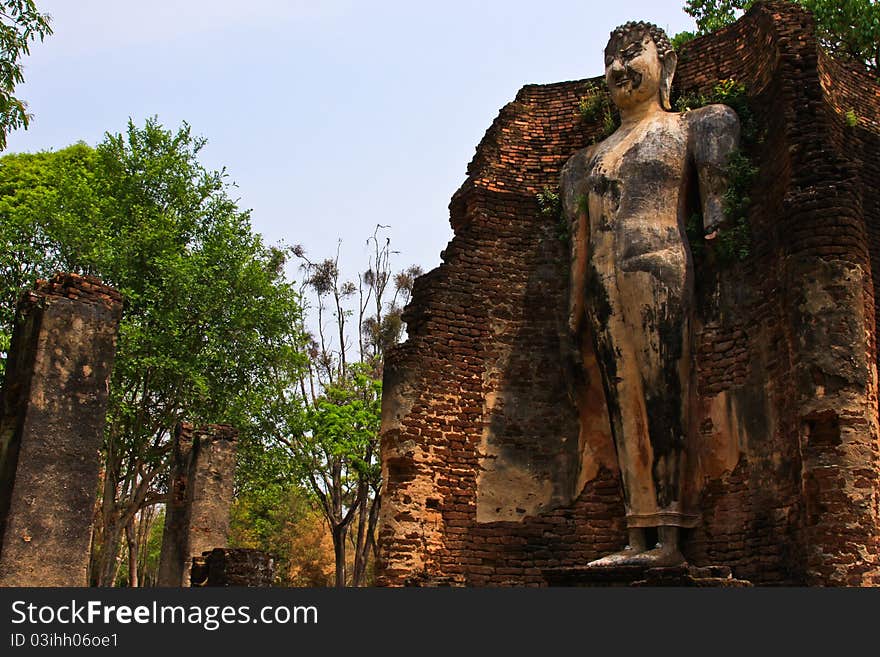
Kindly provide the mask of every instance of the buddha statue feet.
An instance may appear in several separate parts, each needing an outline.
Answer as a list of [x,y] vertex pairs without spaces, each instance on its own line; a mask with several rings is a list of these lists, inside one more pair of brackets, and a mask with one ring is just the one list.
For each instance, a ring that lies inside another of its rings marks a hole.
[[629,538],[629,543],[623,550],[606,556],[588,563],[587,568],[606,568],[636,566],[645,568],[678,566],[687,563],[679,548],[679,532],[677,527],[671,526],[660,526],[658,530],[658,541],[655,547],[648,549],[646,545],[644,530],[636,528],[630,528],[628,532]]
[[625,549],[590,562],[587,565],[588,568],[607,568],[621,566],[631,565],[638,556],[645,553],[644,548],[639,548],[628,546]]
[[647,568],[655,568],[679,566],[685,564],[686,560],[682,553],[676,548],[670,548],[658,545],[657,547],[634,555],[629,561],[621,565],[626,565],[641,566]]

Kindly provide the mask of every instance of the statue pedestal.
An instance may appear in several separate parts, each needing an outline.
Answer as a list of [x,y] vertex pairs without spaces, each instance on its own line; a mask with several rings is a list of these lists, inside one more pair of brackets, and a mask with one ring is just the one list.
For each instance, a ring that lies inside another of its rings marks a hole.
[[734,578],[730,568],[726,566],[717,566],[696,567],[685,564],[677,567],[649,568],[641,566],[621,566],[604,568],[588,567],[557,568],[544,570],[543,574],[550,586],[559,587],[619,587],[632,586],[715,587],[729,588],[752,587],[752,582]]

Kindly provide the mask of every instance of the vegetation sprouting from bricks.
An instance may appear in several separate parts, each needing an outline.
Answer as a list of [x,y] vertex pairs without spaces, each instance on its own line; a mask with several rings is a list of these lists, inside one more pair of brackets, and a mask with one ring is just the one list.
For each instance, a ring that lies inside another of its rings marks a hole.
[[[708,94],[695,91],[685,92],[674,101],[676,111],[688,111],[713,103],[727,104],[736,111],[740,121],[741,131],[741,148],[729,158],[725,173],[728,183],[728,187],[723,197],[725,217],[725,222],[715,230],[712,252],[720,265],[727,265],[747,259],[751,252],[751,231],[748,219],[748,213],[751,203],[751,189],[758,172],[750,154],[763,137],[747,98],[745,85],[735,80],[727,79],[718,82]],[[701,214],[697,210],[687,218],[686,229],[691,249],[698,264],[702,262],[706,253],[706,238]]]
[[598,84],[589,81],[585,86],[585,94],[578,103],[578,109],[583,123],[592,124],[601,118],[601,132],[592,138],[591,143],[596,143],[610,136],[617,128],[620,122],[619,114],[610,99],[605,81],[603,80]]
[[561,200],[558,189],[545,186],[542,192],[539,192],[536,197],[541,216],[553,222],[556,236],[566,245],[570,245],[571,238],[569,225],[564,216]]

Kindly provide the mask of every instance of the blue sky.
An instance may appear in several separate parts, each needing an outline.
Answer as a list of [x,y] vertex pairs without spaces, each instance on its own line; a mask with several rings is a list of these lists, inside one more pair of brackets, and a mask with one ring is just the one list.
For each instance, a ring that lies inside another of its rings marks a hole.
[[364,242],[378,223],[388,225],[398,268],[416,263],[426,270],[439,265],[439,254],[451,237],[447,207],[451,195],[464,180],[466,164],[500,108],[526,83],[549,83],[601,74],[602,52],[610,30],[629,19],[651,20],[673,34],[694,25],[682,10],[683,0],[597,2],[552,0],[534,1],[355,2],[351,0],[235,0],[37,0],[39,8],[53,16],[54,35],[33,46],[25,68],[26,81],[18,90],[34,116],[30,129],[10,134],[7,152],[59,149],[80,140],[95,145],[106,131],[123,132],[129,116],[140,124],[154,114],[169,129],[187,120],[195,133],[209,139],[202,161],[212,168],[226,167],[242,207],[252,209],[252,225],[272,243],[303,244],[313,259],[333,254],[341,237],[345,271],[352,277],[366,262]]

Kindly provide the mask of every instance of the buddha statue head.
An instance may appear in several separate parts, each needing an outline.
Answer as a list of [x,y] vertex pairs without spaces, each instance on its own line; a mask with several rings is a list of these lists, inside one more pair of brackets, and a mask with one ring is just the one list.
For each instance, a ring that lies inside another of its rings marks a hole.
[[612,100],[619,109],[629,109],[656,100],[663,109],[670,110],[670,90],[677,61],[677,57],[665,32],[654,24],[643,22],[629,22],[613,30],[605,50],[605,76]]

